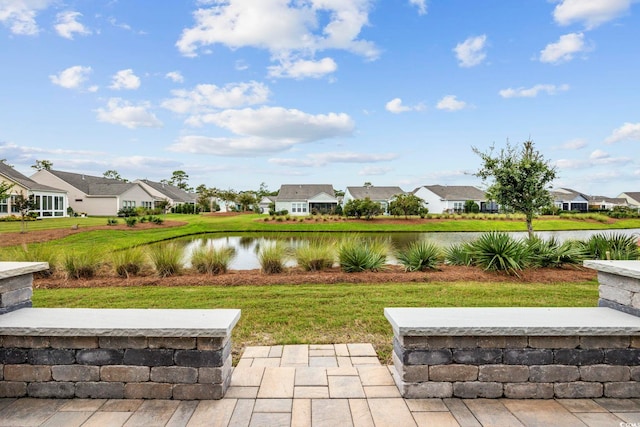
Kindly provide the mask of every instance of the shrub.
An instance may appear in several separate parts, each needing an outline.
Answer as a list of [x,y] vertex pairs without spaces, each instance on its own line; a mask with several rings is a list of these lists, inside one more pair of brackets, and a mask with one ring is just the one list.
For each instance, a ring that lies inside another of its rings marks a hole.
[[182,249],[175,243],[165,243],[156,245],[150,246],[148,250],[148,255],[156,273],[162,277],[166,277],[178,274],[181,272],[183,264],[182,263]]
[[388,248],[388,244],[381,240],[369,240],[355,237],[346,239],[340,243],[338,250],[338,258],[341,269],[346,272],[377,271],[382,269],[386,262]]
[[108,218],[107,221],[107,225],[111,226],[116,225],[118,224],[118,220],[114,218]]
[[134,227],[137,222],[137,219],[138,218],[129,216],[124,218],[125,220],[126,225],[129,227]]
[[540,267],[552,267],[559,268],[566,264],[580,264],[584,258],[584,251],[576,242],[568,241],[561,243],[556,239],[552,238],[546,241],[537,237],[533,237],[528,240],[530,260],[533,266]]
[[132,248],[119,251],[114,251],[111,256],[111,260],[114,271],[120,277],[125,277],[134,276],[140,273],[145,263],[144,254],[140,248]]
[[302,246],[296,249],[295,256],[298,266],[307,271],[320,271],[332,267],[335,259],[333,248],[326,242],[316,240],[314,241],[310,241],[308,245]]
[[73,251],[63,253],[62,258],[62,267],[68,278],[72,279],[91,278],[95,275],[100,266],[96,253],[92,251],[81,253],[77,253]]
[[581,242],[580,246],[584,250],[586,258],[603,260],[607,259],[616,260],[638,260],[640,256],[638,244],[638,235],[632,235],[628,236],[613,233],[609,234],[600,233],[592,236],[585,242]]
[[214,275],[218,274],[227,273],[229,265],[235,256],[235,250],[230,247],[217,248],[212,246],[200,247],[193,251],[191,259],[192,267],[196,269],[199,273],[210,274]]
[[135,208],[131,207],[123,207],[125,208],[121,208],[117,213],[117,217],[126,217],[137,216],[138,214],[137,210]]
[[270,274],[275,274],[280,273],[284,270],[286,255],[286,248],[282,242],[277,241],[271,244],[267,244],[261,247],[258,253],[258,258],[263,272]]
[[489,232],[482,235],[470,244],[471,254],[474,264],[488,270],[503,271],[509,274],[513,273],[517,275],[517,271],[527,267],[529,255],[527,243],[515,239],[505,232]]
[[165,220],[157,216],[151,216],[150,219],[151,222],[157,225],[159,225],[163,224],[164,221]]
[[445,261],[447,264],[461,266],[469,266],[473,264],[473,260],[471,254],[471,248],[469,243],[458,243],[460,244],[455,244],[445,249],[444,254]]
[[440,247],[433,242],[425,241],[417,241],[411,243],[405,250],[397,253],[396,257],[400,263],[404,266],[405,271],[425,271],[431,269],[435,269],[440,262],[442,257]]

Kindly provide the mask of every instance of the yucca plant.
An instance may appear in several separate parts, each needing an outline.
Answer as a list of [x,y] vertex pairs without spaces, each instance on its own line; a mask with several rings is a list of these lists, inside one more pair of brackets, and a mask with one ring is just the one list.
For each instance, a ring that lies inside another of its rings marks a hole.
[[437,268],[442,258],[442,252],[439,246],[433,242],[425,241],[414,241],[406,249],[397,253],[396,257],[400,263],[404,266],[405,271],[424,271]]
[[148,256],[157,274],[162,277],[166,277],[178,274],[182,271],[183,264],[182,261],[183,252],[181,247],[174,243],[166,243],[150,246],[148,250]]
[[127,249],[113,252],[111,256],[111,260],[114,271],[120,277],[125,277],[134,276],[140,273],[144,267],[145,261],[144,251],[137,247]]
[[211,246],[203,246],[194,250],[191,257],[191,266],[200,273],[216,275],[226,273],[231,262],[235,256],[236,250],[230,247],[223,247],[219,248]]
[[72,251],[67,251],[62,256],[62,267],[68,278],[73,279],[90,278],[94,277],[100,266],[100,262],[96,253],[91,251],[79,253]]
[[469,266],[473,264],[473,260],[471,254],[471,248],[469,243],[458,243],[450,246],[444,250],[444,259],[446,264],[454,265],[459,266]]
[[304,245],[296,249],[295,256],[298,266],[307,271],[320,271],[329,268],[333,266],[335,256],[333,248],[329,243],[319,240],[312,240],[306,245]]
[[280,273],[284,270],[286,258],[286,246],[280,241],[276,241],[270,244],[266,244],[261,246],[258,253],[258,258],[262,271],[268,274],[275,274]]
[[587,258],[594,259],[629,260],[638,260],[640,256],[638,244],[638,236],[636,235],[609,234],[600,233],[592,236],[585,242],[580,243],[583,249]]
[[503,271],[509,274],[519,275],[516,272],[526,267],[528,263],[529,253],[527,244],[520,240],[515,239],[505,232],[489,232],[482,235],[470,244],[471,254],[474,264],[486,270]]
[[560,243],[557,239],[553,237],[547,240],[536,237],[532,237],[526,241],[528,243],[530,260],[533,266],[540,267],[550,267],[559,268],[566,264],[576,265],[581,263],[584,258],[584,251],[575,241],[567,241]]
[[338,250],[338,257],[340,266],[343,271],[348,272],[377,271],[383,269],[386,262],[387,256],[389,249],[387,241],[376,239],[369,240],[357,237],[355,238],[347,238],[340,243]]

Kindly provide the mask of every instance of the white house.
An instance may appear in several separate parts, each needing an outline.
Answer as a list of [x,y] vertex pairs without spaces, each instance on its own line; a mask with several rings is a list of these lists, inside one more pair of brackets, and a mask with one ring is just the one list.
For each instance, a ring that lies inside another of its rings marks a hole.
[[562,211],[573,211],[588,212],[589,200],[588,196],[571,189],[565,188],[558,188],[550,191],[554,201],[554,205]]
[[154,197],[155,201],[168,200],[170,207],[174,207],[178,205],[189,204],[195,205],[197,201],[197,194],[189,193],[176,186],[165,183],[151,181],[146,179],[139,179],[134,181],[134,183],[140,184],[146,191]]
[[335,196],[335,192],[332,185],[328,184],[304,184],[300,185],[282,185],[275,199],[275,207],[276,211],[281,211],[286,210],[292,215],[308,215],[314,213],[329,213],[335,210],[338,204],[338,200]]
[[63,189],[68,193],[69,205],[75,212],[98,216],[115,216],[120,209],[141,207],[151,209],[154,205],[154,197],[139,184],[126,182],[118,180],[81,174],[52,170],[41,170],[32,175],[32,179],[39,183]]
[[588,201],[589,209],[594,210],[610,210],[616,207],[628,207],[629,205],[627,199],[623,197],[619,198],[613,198],[605,196],[588,196]]
[[0,162],[0,183],[11,184],[12,186],[9,191],[10,197],[4,199],[0,199],[0,216],[19,215],[19,212],[13,201],[20,195],[27,197],[33,196],[35,207],[31,212],[39,218],[66,217],[68,204],[67,191],[39,183],[22,174],[7,164]]
[[623,192],[617,197],[626,199],[627,202],[630,207],[640,210],[640,192]]
[[487,201],[485,192],[473,186],[455,186],[429,185],[419,187],[413,190],[413,194],[423,199],[427,204],[430,213],[445,213],[464,212],[464,205],[469,200],[473,201],[478,205],[480,212],[494,212],[498,210],[497,204],[491,201]]
[[359,187],[351,186],[346,188],[343,200],[343,205],[352,200],[363,200],[367,198],[380,204],[385,214],[388,214],[388,207],[390,203],[397,195],[406,194],[400,187],[394,186],[380,186],[367,185]]

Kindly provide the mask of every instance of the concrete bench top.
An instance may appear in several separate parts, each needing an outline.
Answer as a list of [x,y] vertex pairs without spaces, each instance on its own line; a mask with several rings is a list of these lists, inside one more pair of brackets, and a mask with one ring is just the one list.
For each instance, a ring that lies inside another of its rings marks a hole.
[[0,335],[51,336],[123,336],[134,337],[138,336],[153,337],[223,337],[229,335],[240,318],[240,309],[112,309],[24,308],[0,316]]
[[27,274],[31,274],[36,272],[43,271],[49,269],[49,264],[45,262],[0,262],[0,279],[4,279],[8,278]]
[[588,260],[583,262],[583,266],[600,271],[638,279],[640,279],[640,261],[626,260]]
[[602,335],[640,335],[640,318],[608,308],[599,307],[591,308],[509,308],[384,308],[384,314],[391,324],[395,335],[400,336],[548,336]]

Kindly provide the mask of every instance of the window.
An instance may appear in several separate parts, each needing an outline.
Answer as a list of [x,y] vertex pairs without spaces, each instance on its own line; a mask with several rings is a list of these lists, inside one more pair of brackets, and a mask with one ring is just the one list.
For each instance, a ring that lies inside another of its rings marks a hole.
[[148,209],[152,209],[153,207],[153,202],[147,201],[142,201],[142,207]]
[[293,204],[292,202],[292,207],[291,211],[292,213],[297,212],[302,213],[307,212],[307,204],[303,202],[294,202]]
[[454,211],[456,212],[460,212],[464,211],[464,202],[454,202]]
[[8,199],[6,198],[4,199],[0,199],[0,213],[7,213],[8,211]]
[[136,205],[135,201],[128,201],[126,200],[122,202],[122,207],[125,208],[135,208],[136,206]]
[[18,207],[16,205],[17,196],[16,195],[12,195],[11,198],[11,212],[14,213],[19,213]]

